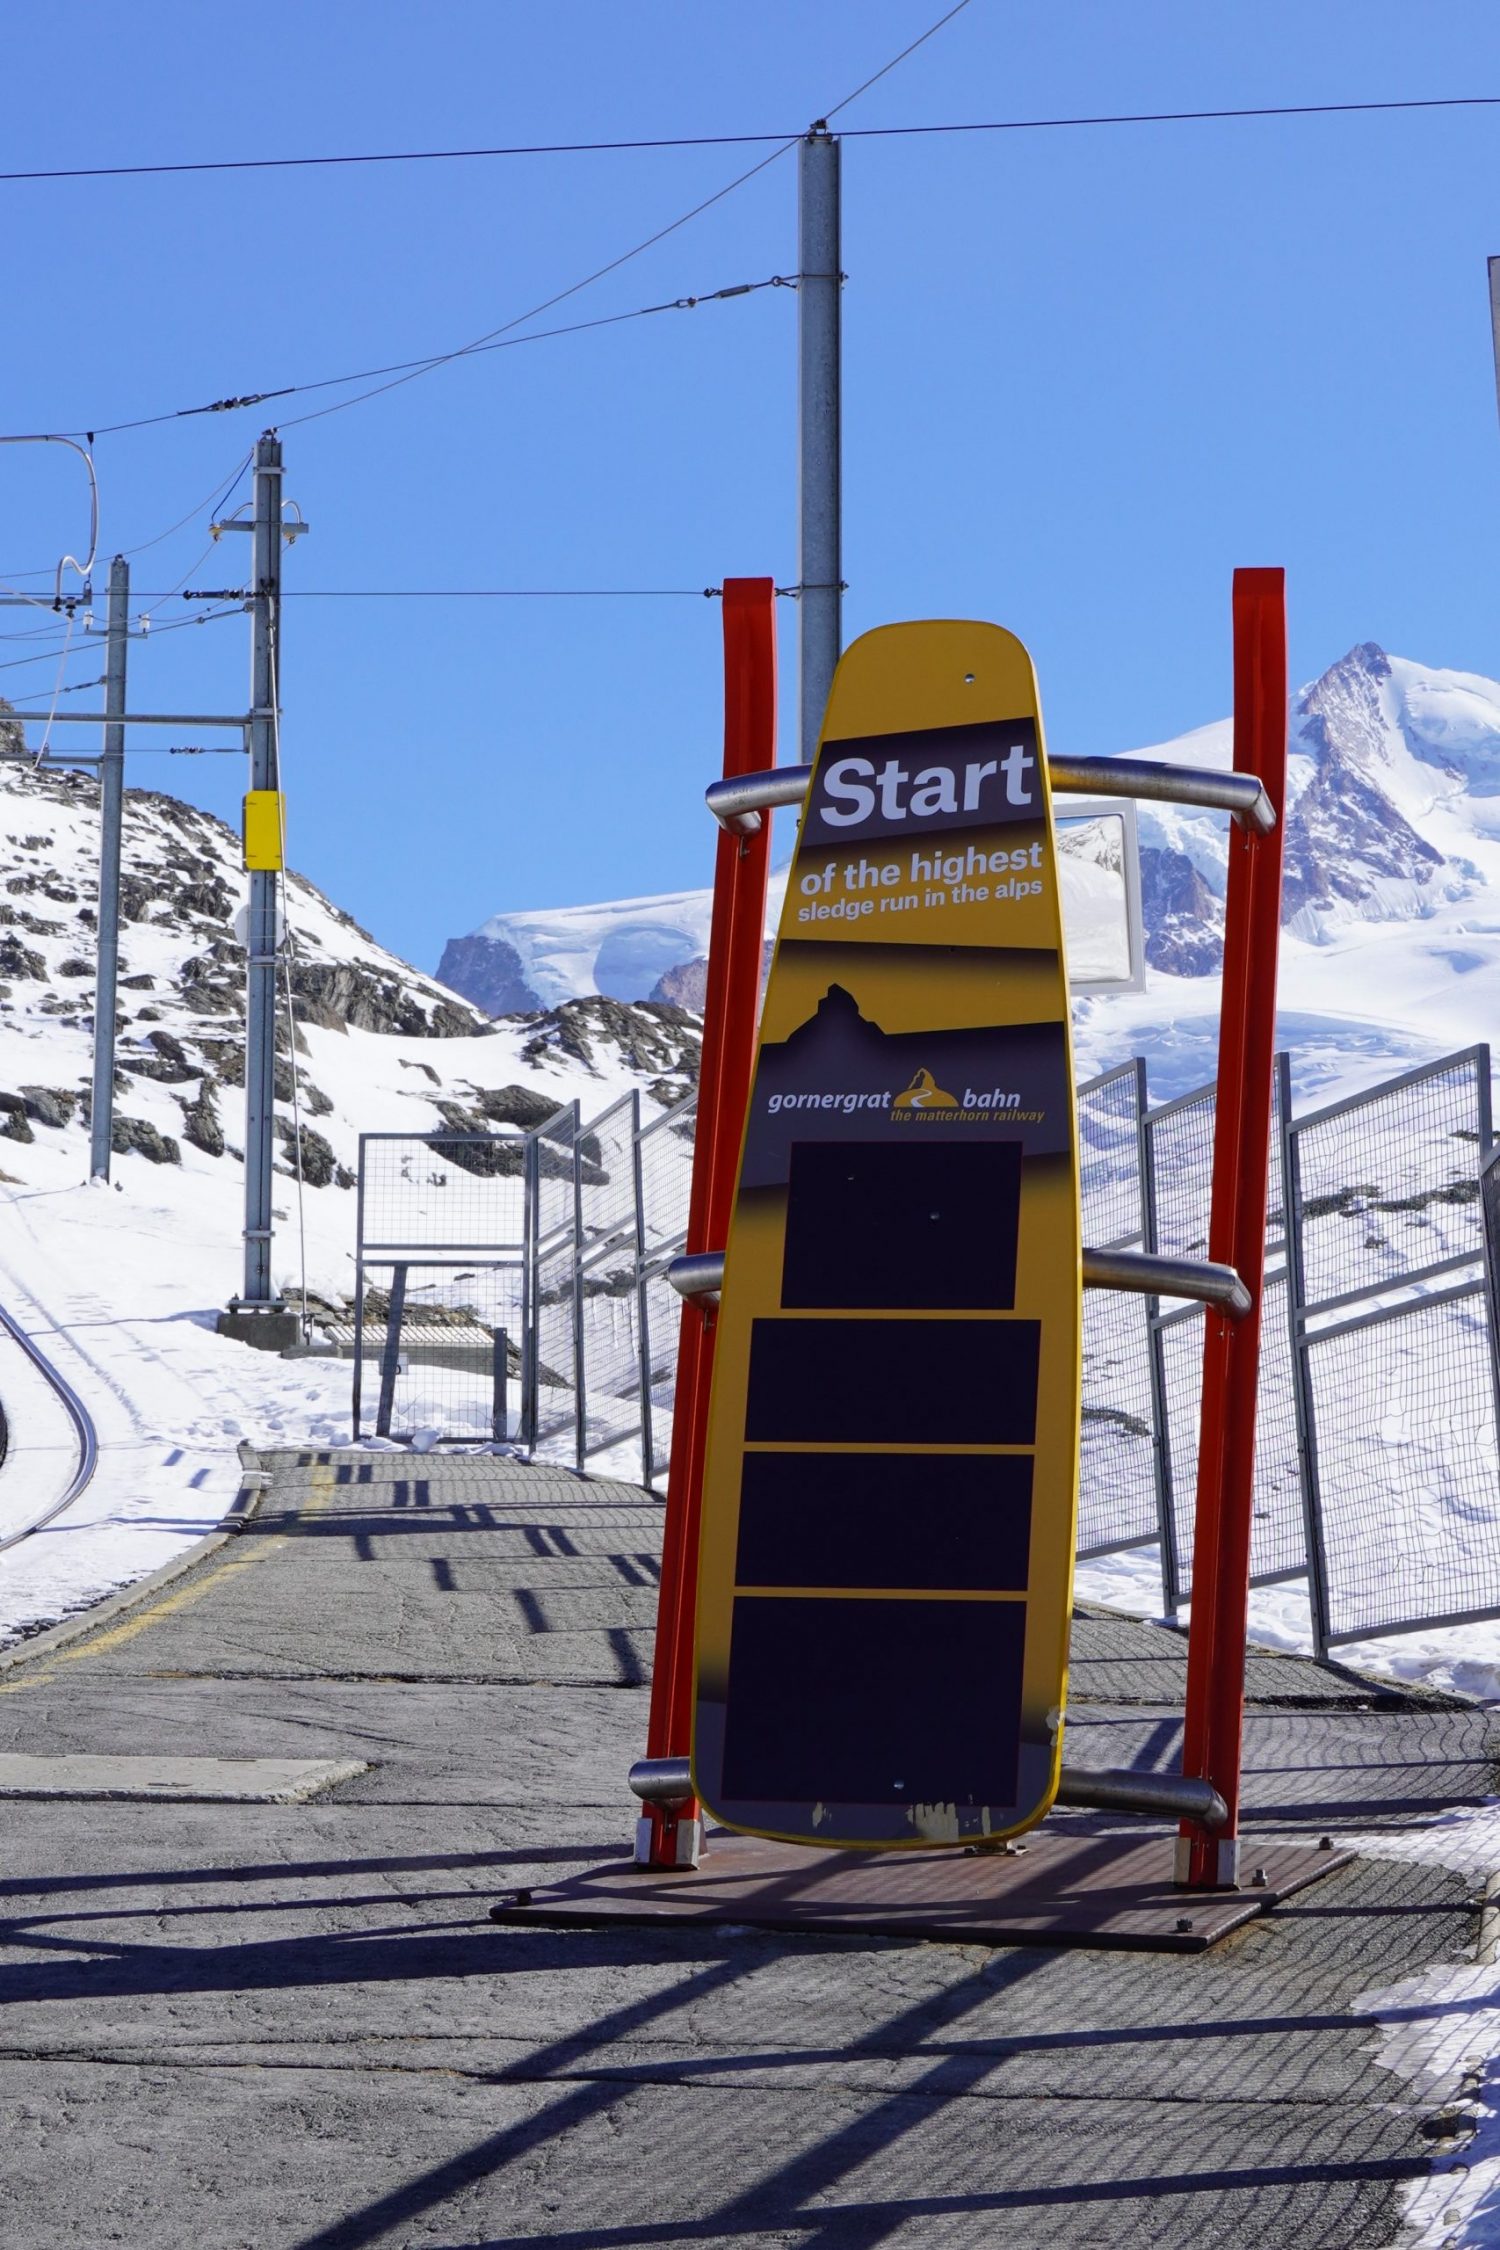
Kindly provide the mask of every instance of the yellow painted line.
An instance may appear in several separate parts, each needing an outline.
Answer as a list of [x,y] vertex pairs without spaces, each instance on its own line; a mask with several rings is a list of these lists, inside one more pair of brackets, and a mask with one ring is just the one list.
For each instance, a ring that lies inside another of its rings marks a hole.
[[[30,1673],[0,1685],[0,1694],[13,1694],[51,1681],[61,1666],[112,1652],[168,1617],[192,1605],[235,1573],[250,1569],[290,1543],[295,1534],[287,1532],[245,1543],[250,1534],[243,1532],[227,1557],[184,1585],[162,1593],[161,1597],[111,1628],[57,1652],[49,1662]],[[301,1515],[311,1515],[326,1506],[336,1486],[332,1466],[320,1463],[312,1468],[310,1493],[300,1510]]]

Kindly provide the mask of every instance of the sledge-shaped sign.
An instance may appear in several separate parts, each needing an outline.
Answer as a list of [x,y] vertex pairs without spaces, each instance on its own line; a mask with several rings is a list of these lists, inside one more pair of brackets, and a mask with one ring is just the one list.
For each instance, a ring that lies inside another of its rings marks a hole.
[[693,1767],[696,1791],[720,1821],[758,1834],[831,1846],[920,1845],[1006,1835],[1037,1822],[1054,1797],[1061,1746],[1077,1493],[1080,1387],[1080,1237],[1071,1053],[1052,820],[1034,672],[1023,645],[996,625],[935,621],[885,627],[856,641],[839,664],[804,813],[764,1007],[718,1321],[702,1510]]

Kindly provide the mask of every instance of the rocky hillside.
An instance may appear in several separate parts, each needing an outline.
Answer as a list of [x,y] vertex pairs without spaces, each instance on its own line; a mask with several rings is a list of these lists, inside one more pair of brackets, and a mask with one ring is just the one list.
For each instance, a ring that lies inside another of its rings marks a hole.
[[[294,1184],[300,1160],[311,1254],[326,1294],[344,1295],[352,1252],[359,1135],[362,1131],[519,1130],[573,1098],[589,1116],[625,1090],[639,1090],[649,1115],[681,1098],[695,1080],[699,1039],[693,1016],[667,1003],[633,1008],[602,997],[493,1020],[391,954],[302,877],[287,882],[288,933],[276,1073],[277,1172]],[[167,795],[131,789],[126,795],[116,1056],[115,1181],[124,1190],[154,1174],[153,1194],[187,1223],[224,1234],[229,1295],[242,1192],[244,953],[233,926],[245,892],[238,837],[218,820]],[[98,833],[97,788],[91,777],[0,765],[0,1179],[27,1187],[71,1186],[87,1175],[94,997]]]

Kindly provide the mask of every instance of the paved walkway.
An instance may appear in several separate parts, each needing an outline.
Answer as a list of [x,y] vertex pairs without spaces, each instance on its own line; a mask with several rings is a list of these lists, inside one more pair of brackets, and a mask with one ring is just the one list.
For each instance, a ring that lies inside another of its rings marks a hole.
[[[366,1769],[309,1803],[3,1800],[0,2238],[25,2250],[356,2250],[367,2243],[476,2250],[539,2240],[577,2250],[649,2245],[1174,2245],[1361,2250],[1398,2240],[1401,2181],[1424,2170],[1435,2143],[1423,2100],[1377,2064],[1361,1996],[1475,1943],[1474,1885],[1443,1869],[1366,1856],[1205,1957],[1171,1958],[645,1929],[561,1931],[493,1926],[485,1910],[498,1893],[620,1855],[634,1814],[622,1777],[642,1746],[660,1508],[633,1488],[489,1460],[282,1454],[250,1527],[187,1575],[83,1640],[38,1651],[0,1679],[0,1754],[358,1760]],[[1414,1825],[1493,1790],[1498,1728],[1485,1712],[1435,1697],[1388,1695],[1299,1659],[1265,1655],[1251,1662],[1250,1793],[1257,1830],[1302,1836]],[[1170,1765],[1176,1756],[1183,1645],[1158,1629],[1092,1613],[1076,1626],[1069,1756],[1078,1763]]]

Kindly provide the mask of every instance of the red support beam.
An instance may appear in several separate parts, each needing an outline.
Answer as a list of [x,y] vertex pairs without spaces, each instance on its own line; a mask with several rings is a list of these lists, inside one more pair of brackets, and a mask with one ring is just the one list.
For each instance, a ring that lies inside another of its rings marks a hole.
[[[688,1254],[722,1249],[726,1240],[754,1063],[770,848],[770,815],[764,815],[758,832],[744,837],[721,831],[717,849],[687,1244]],[[686,1300],[682,1311],[647,1750],[650,1759],[686,1756],[690,1748],[693,1629],[704,1452],[714,1348],[714,1314],[697,1301]],[[764,770],[776,762],[775,588],[773,579],[725,579],[723,590],[725,685],[724,777]],[[680,1830],[699,1818],[696,1800],[669,1810],[649,1806],[652,1866],[678,1865]]]
[[1184,1821],[1178,1844],[1178,1880],[1194,1888],[1233,1886],[1238,1876],[1238,1829],[1261,1312],[1264,1271],[1287,750],[1287,673],[1284,572],[1279,569],[1243,569],[1234,573],[1234,768],[1260,779],[1279,818],[1266,835],[1233,824],[1230,833],[1209,1258],[1234,1265],[1250,1292],[1253,1309],[1238,1321],[1214,1307],[1207,1308],[1182,1772],[1211,1781],[1229,1809],[1228,1825],[1217,1832]]

